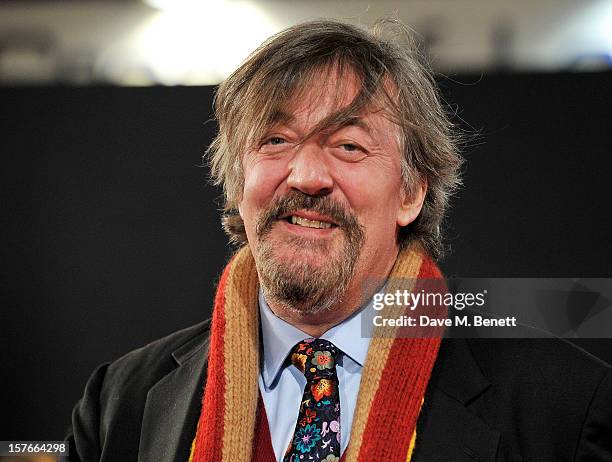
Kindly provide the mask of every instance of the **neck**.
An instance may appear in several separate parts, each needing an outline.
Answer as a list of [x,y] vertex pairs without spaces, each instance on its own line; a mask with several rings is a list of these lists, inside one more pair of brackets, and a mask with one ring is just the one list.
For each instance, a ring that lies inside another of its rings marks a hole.
[[267,301],[270,308],[274,314],[286,322],[312,337],[316,338],[320,337],[331,328],[340,323],[352,315],[362,304],[358,302],[353,303],[349,302],[343,302],[321,312],[311,313],[300,312],[294,308],[271,301]]

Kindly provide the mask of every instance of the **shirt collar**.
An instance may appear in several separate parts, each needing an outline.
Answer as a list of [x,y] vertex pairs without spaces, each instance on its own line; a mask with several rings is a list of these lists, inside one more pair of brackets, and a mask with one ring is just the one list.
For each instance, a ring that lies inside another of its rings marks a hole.
[[[297,343],[310,336],[302,331],[276,316],[269,307],[260,288],[259,293],[259,304],[263,345],[262,378],[266,388],[273,387],[279,375],[285,361],[291,350]],[[362,368],[365,361],[371,336],[362,334],[361,313],[370,307],[371,301],[364,309],[359,310],[344,321],[328,330],[320,337],[333,343],[351,360]]]

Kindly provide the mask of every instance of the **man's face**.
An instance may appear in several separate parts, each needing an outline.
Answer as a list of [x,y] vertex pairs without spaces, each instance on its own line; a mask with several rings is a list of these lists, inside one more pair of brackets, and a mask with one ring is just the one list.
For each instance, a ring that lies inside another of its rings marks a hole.
[[320,79],[284,110],[283,120],[270,128],[257,147],[243,156],[244,188],[239,210],[244,222],[249,243],[255,257],[261,282],[268,300],[303,314],[317,313],[340,303],[359,301],[360,283],[369,277],[386,277],[397,255],[396,233],[399,226],[404,226],[416,218],[422,203],[422,195],[416,198],[406,198],[401,173],[397,126],[386,118],[384,110],[373,110],[362,113],[355,123],[338,129],[318,132],[305,140],[306,135],[323,119],[350,103],[358,90],[357,82],[351,78],[339,87],[334,79],[322,74]]

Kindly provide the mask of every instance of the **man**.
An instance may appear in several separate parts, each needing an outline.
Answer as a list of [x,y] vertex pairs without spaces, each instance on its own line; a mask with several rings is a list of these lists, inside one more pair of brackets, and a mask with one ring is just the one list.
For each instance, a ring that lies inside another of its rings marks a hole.
[[297,25],[271,38],[219,87],[215,104],[220,131],[209,150],[213,176],[224,189],[226,203],[223,223],[232,240],[242,246],[227,265],[218,285],[212,320],[153,343],[95,371],[73,413],[73,425],[69,440],[73,460],[206,461],[395,461],[612,460],[612,374],[607,366],[558,340],[440,340],[440,335],[402,337],[398,329],[375,330],[372,336],[362,336],[360,315],[370,310],[374,291],[396,280],[442,279],[434,261],[442,254],[441,223],[450,196],[458,184],[460,161],[451,125],[440,104],[434,82],[411,44],[396,45],[382,38],[384,32],[405,32],[396,24],[382,23],[371,33],[338,22],[320,21]]

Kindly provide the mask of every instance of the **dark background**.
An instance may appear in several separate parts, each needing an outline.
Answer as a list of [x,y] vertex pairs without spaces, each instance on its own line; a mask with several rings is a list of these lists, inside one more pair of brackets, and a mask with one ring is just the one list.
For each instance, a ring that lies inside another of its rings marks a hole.
[[[96,365],[209,316],[216,279],[230,252],[218,220],[219,191],[206,184],[208,173],[199,159],[215,131],[214,123],[205,123],[211,116],[213,87],[154,88],[58,88],[0,89],[2,150],[1,189],[3,226],[0,328],[2,379],[0,439],[60,439],[87,378]],[[612,219],[610,208],[612,73],[463,77],[439,80],[467,136],[465,184],[450,215],[448,235],[453,252],[441,263],[446,275],[462,277],[610,277]],[[609,340],[583,340],[578,342],[603,360],[612,361],[612,346]]]

